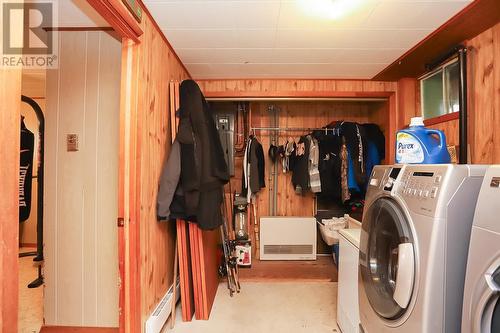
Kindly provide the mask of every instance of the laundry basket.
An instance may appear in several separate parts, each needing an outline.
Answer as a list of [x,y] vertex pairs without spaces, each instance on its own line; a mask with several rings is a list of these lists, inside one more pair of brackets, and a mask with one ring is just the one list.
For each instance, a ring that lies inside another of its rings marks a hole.
[[347,220],[343,217],[336,217],[329,219],[322,219],[321,222],[318,222],[320,230],[321,235],[323,239],[327,245],[331,246],[335,244],[338,244],[339,240],[339,230],[346,228]]

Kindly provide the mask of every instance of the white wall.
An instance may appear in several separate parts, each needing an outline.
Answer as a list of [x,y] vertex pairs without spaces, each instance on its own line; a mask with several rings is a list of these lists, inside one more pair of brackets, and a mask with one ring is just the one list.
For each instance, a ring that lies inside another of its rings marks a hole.
[[[47,71],[47,99],[44,232],[45,254],[45,290],[44,301],[46,325],[118,327],[118,269],[117,216],[120,78],[121,43],[105,32],[60,32],[59,37],[59,69]],[[79,138],[79,152],[66,151],[66,134],[77,134]]]

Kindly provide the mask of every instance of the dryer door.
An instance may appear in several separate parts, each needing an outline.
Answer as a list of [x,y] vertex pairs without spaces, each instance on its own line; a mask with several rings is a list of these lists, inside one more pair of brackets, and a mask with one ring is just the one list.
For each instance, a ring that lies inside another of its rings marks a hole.
[[388,320],[395,320],[401,317],[405,312],[411,299],[415,277],[415,254],[413,237],[407,217],[397,202],[389,198],[381,197],[369,207],[364,216],[362,226],[363,231],[360,242],[360,272],[365,292],[373,310],[381,317]]
[[488,286],[487,290],[480,299],[477,308],[474,320],[474,333],[491,333],[500,332],[500,267],[495,270],[494,274],[486,274],[484,277]]

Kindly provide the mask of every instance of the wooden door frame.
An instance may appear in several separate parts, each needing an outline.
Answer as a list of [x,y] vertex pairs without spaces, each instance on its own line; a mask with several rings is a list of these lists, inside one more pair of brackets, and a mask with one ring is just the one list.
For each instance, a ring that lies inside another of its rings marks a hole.
[[87,0],[90,5],[106,20],[122,39],[121,78],[120,100],[119,151],[118,226],[118,254],[119,276],[119,332],[141,332],[141,312],[140,265],[139,218],[139,207],[137,207],[139,191],[138,158],[139,154],[138,135],[137,103],[136,96],[138,75],[137,70],[138,55],[137,46],[143,33],[141,26],[125,6],[121,0]]
[[0,208],[2,212],[0,219],[0,274],[2,281],[0,288],[0,332],[17,332],[18,320],[18,273],[19,267],[18,263],[19,217],[19,197],[20,131],[21,85],[22,68],[7,69],[1,68],[0,73],[0,95],[2,102],[0,106],[0,155],[2,159],[2,165],[0,169]]

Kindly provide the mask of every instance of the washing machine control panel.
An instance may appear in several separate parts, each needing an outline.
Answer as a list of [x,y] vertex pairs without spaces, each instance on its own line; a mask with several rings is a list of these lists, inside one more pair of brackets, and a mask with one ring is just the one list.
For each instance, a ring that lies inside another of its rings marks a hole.
[[435,211],[436,204],[440,191],[445,170],[441,171],[420,170],[413,167],[407,167],[404,172],[401,178],[401,183],[398,189],[398,193],[413,207],[421,213],[428,215],[432,215]]

